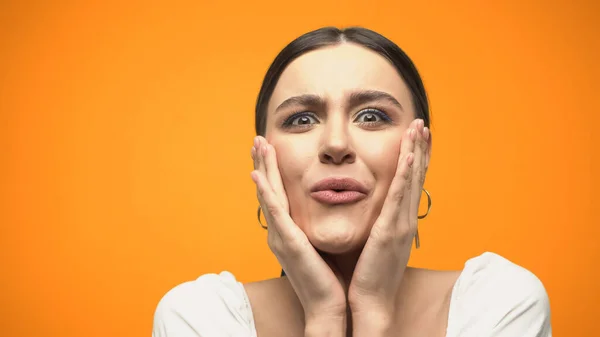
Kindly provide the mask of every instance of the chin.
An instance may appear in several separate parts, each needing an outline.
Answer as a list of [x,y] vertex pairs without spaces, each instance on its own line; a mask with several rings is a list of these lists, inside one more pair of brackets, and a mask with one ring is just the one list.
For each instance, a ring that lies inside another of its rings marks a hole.
[[319,251],[335,255],[348,253],[356,250],[365,243],[363,228],[357,227],[355,221],[351,222],[343,219],[336,220],[317,223],[311,223],[310,230],[306,233],[309,240],[314,247]]

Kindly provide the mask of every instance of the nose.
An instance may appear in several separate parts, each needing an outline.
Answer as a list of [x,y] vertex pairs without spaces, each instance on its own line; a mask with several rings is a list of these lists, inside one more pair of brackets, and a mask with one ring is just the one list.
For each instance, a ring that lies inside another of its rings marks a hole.
[[334,164],[339,165],[345,163],[354,163],[356,156],[355,150],[352,147],[349,131],[345,124],[341,121],[337,123],[331,121],[326,126],[323,134],[322,135],[322,140],[319,152],[319,158],[322,163],[327,164]]

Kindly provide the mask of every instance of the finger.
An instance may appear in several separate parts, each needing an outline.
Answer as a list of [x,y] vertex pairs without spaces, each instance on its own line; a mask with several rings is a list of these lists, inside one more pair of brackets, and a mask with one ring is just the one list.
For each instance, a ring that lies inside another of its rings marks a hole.
[[259,201],[262,212],[266,220],[268,229],[269,229],[269,234],[277,232],[275,227],[273,218],[270,211],[269,212],[270,207],[264,196],[267,193],[273,193],[273,190],[268,182],[268,181],[263,182],[259,179],[257,175],[261,173],[257,170],[251,171],[251,177],[254,182],[256,186],[256,191],[257,197]]
[[407,162],[407,157],[412,153],[414,146],[413,138],[416,131],[414,130],[414,121],[405,132],[402,138],[398,165],[393,179],[390,186],[381,214],[392,227],[397,222],[400,209],[399,206],[406,192],[406,180],[411,177],[406,175],[408,169],[403,167],[403,163]]
[[[270,186],[267,177],[261,172],[255,169],[251,175],[257,187],[263,209],[269,225],[269,237],[271,248],[286,271],[287,275],[291,273],[283,263],[288,262],[296,263],[294,270],[295,273],[309,274],[315,270],[316,264],[323,263],[314,247],[313,247],[305,234],[293,221],[289,215],[278,202],[278,198],[273,190]],[[284,259],[280,259],[283,254]]]
[[[401,223],[406,224],[408,223],[410,207],[410,191],[412,175],[412,171],[411,167],[414,160],[414,142],[416,137],[418,120],[414,120],[405,132],[401,142],[401,148],[396,172],[389,189],[377,223],[378,230],[397,230],[397,225]],[[404,221],[401,221],[400,217],[404,217]]]
[[[414,152],[414,148],[417,130],[415,121],[414,121],[404,133],[401,145],[400,157],[405,156],[410,153]],[[403,158],[399,158],[400,161]]]
[[251,154],[253,161],[254,169],[256,169],[258,165],[258,160],[257,156],[258,154],[258,150],[260,146],[260,143],[259,136],[258,136],[254,138],[253,145],[251,152]]
[[293,240],[298,239],[298,235],[297,231],[300,230],[293,222],[293,221],[289,215],[283,208],[275,192],[270,185],[266,176],[264,173],[258,170],[254,170],[251,175],[251,176],[257,187],[257,189],[260,200],[262,200],[261,205],[269,226],[273,226],[273,229],[277,231],[283,241],[286,242]]
[[[253,161],[253,169],[257,171],[259,164],[259,153],[260,143],[259,138],[258,136],[254,138],[253,146],[251,152],[252,157]],[[257,187],[256,193],[257,197],[261,203],[262,204],[261,198]]]
[[[399,163],[395,176],[391,184],[379,217],[378,220],[378,226],[384,226],[389,229],[394,229],[399,217],[402,200],[407,199],[406,195],[410,180],[410,175],[412,171],[410,167],[414,157],[413,153],[409,153],[404,155]],[[408,137],[405,137],[405,141],[409,141]],[[379,223],[380,219],[383,223]]]
[[267,241],[270,248],[276,253],[278,248],[273,249],[276,247],[283,247],[283,241],[279,233],[275,222],[269,211],[269,207],[263,197],[264,191],[261,194],[261,190],[270,189],[262,184],[260,184],[258,178],[254,177],[257,172],[256,170],[251,173],[252,180],[256,183],[256,191],[257,197],[259,201],[262,212],[267,223],[262,224],[267,230]]
[[280,172],[278,166],[276,152],[273,146],[267,143],[265,151],[265,160],[266,173],[267,179],[272,187],[280,202],[286,211],[288,210],[287,196],[284,188]]
[[423,134],[425,142],[424,147],[425,145],[425,165],[424,170],[425,168],[425,173],[426,175],[427,171],[429,163],[429,157],[430,143],[431,131],[428,127],[424,127]]
[[[266,142],[263,137],[257,136],[254,140],[254,150],[255,148],[254,155],[255,153],[254,160],[254,169],[266,175],[266,167],[264,158],[265,158],[264,154],[265,150],[264,149],[264,145]],[[270,219],[268,219],[268,213],[265,208],[262,213],[265,213],[265,217],[267,220],[267,222],[270,222]],[[270,184],[266,184],[264,187],[269,189],[272,191],[274,190]],[[261,200],[261,196],[258,189],[258,184],[257,186],[257,197]]]
[[408,232],[408,228],[403,228],[397,224],[399,224],[402,213],[401,211],[403,200],[409,199],[409,189],[412,170],[410,168],[414,156],[412,153],[407,155],[400,165],[400,170],[393,188],[391,188],[386,198],[381,214],[373,228],[377,231],[375,234],[379,234],[380,239],[384,238],[388,240],[393,240],[398,237],[398,236]]
[[426,154],[427,146],[424,135],[424,124],[422,120],[420,120],[417,126],[418,131],[416,136],[415,145],[415,158],[413,167],[412,191],[410,199],[411,199],[409,211],[411,221],[417,221],[421,194],[425,177]]
[[264,161],[265,149],[265,142],[262,137],[257,137],[258,139],[257,154],[257,165],[256,169],[266,175],[266,169]]
[[405,174],[404,178],[405,182],[403,186],[404,190],[403,193],[404,197],[399,202],[397,209],[397,220],[394,224],[398,230],[409,231],[412,226],[410,209],[411,205],[411,199],[412,185],[414,178],[414,172],[413,167],[416,160],[415,146],[415,142],[418,132],[418,120],[416,120],[411,123],[411,127],[408,131],[408,140],[404,141],[405,151],[410,151],[411,159],[409,163],[408,173]]

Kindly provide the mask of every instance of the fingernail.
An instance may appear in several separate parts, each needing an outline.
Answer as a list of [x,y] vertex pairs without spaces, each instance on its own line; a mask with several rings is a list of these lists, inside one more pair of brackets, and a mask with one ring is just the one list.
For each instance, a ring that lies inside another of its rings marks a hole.
[[260,144],[259,139],[259,138],[257,135],[254,139],[254,147],[258,149]]
[[262,156],[266,156],[267,151],[267,147],[266,145],[262,145],[261,148],[261,152]]
[[429,128],[428,127],[424,127],[423,132],[423,133],[425,140],[429,140],[430,132]]
[[251,149],[251,155],[252,159],[254,159],[256,154],[256,149],[257,148],[253,147]]
[[413,128],[412,127],[409,133],[411,140],[414,141],[415,139],[416,134],[416,130]]

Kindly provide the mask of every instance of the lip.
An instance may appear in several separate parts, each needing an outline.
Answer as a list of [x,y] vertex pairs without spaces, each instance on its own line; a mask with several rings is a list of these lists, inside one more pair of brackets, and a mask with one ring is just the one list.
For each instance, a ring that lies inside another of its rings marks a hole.
[[364,199],[368,193],[368,189],[356,180],[351,178],[339,177],[332,177],[321,180],[314,185],[313,186],[310,191],[310,195],[317,201],[325,204],[334,205],[354,203]]

